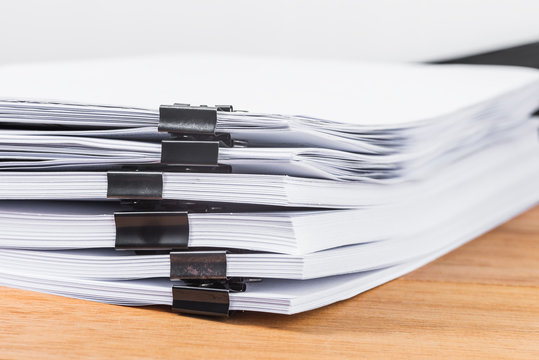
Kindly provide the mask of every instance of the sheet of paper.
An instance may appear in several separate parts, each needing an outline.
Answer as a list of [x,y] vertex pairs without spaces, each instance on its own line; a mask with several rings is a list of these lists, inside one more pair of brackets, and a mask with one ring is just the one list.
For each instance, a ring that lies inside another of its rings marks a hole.
[[[192,54],[40,64],[8,65],[0,68],[0,98],[30,98],[66,100],[86,104],[118,104],[126,106],[131,114],[138,117],[139,123],[155,123],[158,105],[178,102],[194,104],[231,104],[238,108],[257,113],[295,115],[340,122],[353,125],[399,125],[443,116],[459,108],[465,108],[498,96],[509,89],[516,89],[527,86],[539,79],[539,73],[531,69],[520,68],[456,65],[441,66],[427,65],[368,63],[298,59],[263,58],[240,56]],[[95,113],[112,113],[123,114],[123,108],[104,108],[95,106]],[[65,111],[73,111],[73,106],[65,106]]]

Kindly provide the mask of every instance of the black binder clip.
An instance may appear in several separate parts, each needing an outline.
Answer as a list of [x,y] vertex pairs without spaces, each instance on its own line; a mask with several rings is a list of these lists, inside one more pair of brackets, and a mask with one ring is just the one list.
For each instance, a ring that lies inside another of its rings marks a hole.
[[170,252],[170,280],[182,280],[186,285],[173,285],[173,311],[180,313],[217,316],[229,316],[230,293],[246,291],[246,282],[259,281],[257,279],[233,278],[227,277],[227,251],[197,251],[193,252]]
[[246,291],[246,281],[257,281],[258,279],[247,280],[241,279],[231,279],[224,281],[209,281],[191,282],[187,281],[185,285],[172,285],[173,298],[172,311],[179,313],[212,316],[230,316],[230,294]]
[[161,164],[168,165],[193,166],[218,166],[219,152],[220,145],[218,141],[194,141],[172,140],[163,140],[161,143]]
[[171,105],[160,105],[159,116],[158,132],[167,132],[175,136],[173,140],[162,140],[161,157],[161,164],[175,166],[204,166],[214,167],[218,166],[219,154],[219,148],[245,145],[245,142],[233,140],[229,133],[217,133],[217,112],[232,112],[234,108],[230,105],[219,105],[214,107],[202,106],[191,106],[187,104],[175,104]]
[[107,171],[107,198],[128,199],[162,200],[163,192],[163,176],[162,172],[138,171]]
[[114,216],[116,228],[115,250],[152,251],[169,251],[175,249],[187,249],[189,244],[189,228],[188,213],[184,211],[147,211],[143,212],[115,212]]
[[230,315],[230,299],[229,290],[224,289],[186,286],[182,286],[174,285],[172,289],[173,300],[172,305],[172,311],[177,313],[198,315],[226,317]]
[[261,281],[257,279],[238,277],[227,277],[227,250],[215,250],[213,251],[185,251],[177,252],[175,251],[170,253],[170,281],[182,281],[190,286],[223,289],[236,292],[241,292],[245,291],[247,282]]
[[159,109],[159,118],[158,131],[178,134],[205,135],[215,135],[217,124],[217,111],[233,112],[233,107],[229,105],[211,107],[205,106],[192,106],[188,104],[183,104],[177,103],[172,105],[161,105]]
[[217,281],[227,280],[227,251],[184,251],[182,252],[170,252],[170,280],[177,280],[192,281],[205,280]]

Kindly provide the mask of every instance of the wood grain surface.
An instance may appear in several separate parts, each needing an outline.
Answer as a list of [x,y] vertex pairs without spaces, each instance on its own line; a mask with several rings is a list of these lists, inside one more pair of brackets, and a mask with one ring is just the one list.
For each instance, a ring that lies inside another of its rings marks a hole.
[[174,315],[166,307],[134,308],[108,305],[0,287],[0,359],[59,359],[63,358],[114,359],[142,359],[153,358],[168,359],[225,358],[232,359],[271,358],[277,359],[368,358],[479,358],[539,359],[539,206],[415,272],[346,301],[296,316],[282,316],[252,313],[241,313],[227,319],[218,320]]

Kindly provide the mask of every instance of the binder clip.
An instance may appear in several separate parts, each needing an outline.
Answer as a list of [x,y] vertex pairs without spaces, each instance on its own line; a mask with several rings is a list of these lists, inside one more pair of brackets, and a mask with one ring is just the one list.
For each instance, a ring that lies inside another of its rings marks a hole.
[[172,311],[177,313],[198,315],[226,317],[230,315],[230,300],[229,291],[224,289],[184,286],[178,286],[176,285],[172,287],[173,302],[172,300]]
[[174,285],[172,310],[179,313],[215,316],[230,316],[230,293],[246,291],[246,282],[260,281],[257,279],[235,278],[227,277],[227,251],[195,251],[191,252],[170,252],[170,279],[183,281],[186,285]]
[[161,105],[159,109],[159,118],[158,131],[186,135],[207,135],[214,136],[216,132],[217,122],[217,111],[233,112],[233,107],[230,105],[223,105],[212,107],[204,106],[192,106],[189,104],[176,103],[172,105]]
[[120,250],[149,251],[168,251],[176,249],[187,249],[189,244],[189,226],[188,213],[185,211],[152,211],[128,212],[115,212],[114,216],[116,228],[115,249]]
[[107,171],[107,198],[128,199],[161,200],[163,193],[163,173],[154,171]]
[[227,290],[233,292],[242,292],[246,290],[246,283],[260,281],[260,279],[239,277],[229,277],[227,274],[227,258],[228,250],[214,250],[210,251],[174,251],[170,253],[170,281],[182,281],[192,287],[197,287],[219,289]]
[[161,145],[161,164],[172,166],[218,167],[219,148],[223,147],[244,146],[246,142],[232,139],[230,134],[216,132],[218,112],[234,112],[232,105],[220,105],[213,107],[203,106],[193,106],[186,104],[175,104],[171,105],[161,105],[159,111],[159,117],[158,132],[167,132],[175,137],[171,140],[162,140]]

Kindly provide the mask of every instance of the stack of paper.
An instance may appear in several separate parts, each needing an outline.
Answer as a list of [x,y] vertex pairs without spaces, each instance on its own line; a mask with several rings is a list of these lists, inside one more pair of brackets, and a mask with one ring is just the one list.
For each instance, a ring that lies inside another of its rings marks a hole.
[[[518,214],[539,201],[539,147],[536,121],[529,116],[539,107],[539,71],[505,67],[372,64],[185,55],[180,56],[5,67],[0,70],[0,200],[0,285],[125,305],[171,304],[176,311],[205,314],[227,314],[229,310],[249,310],[292,314],[320,307],[355,295],[415,269]],[[235,108],[173,105],[178,101],[200,104],[232,103]]]

